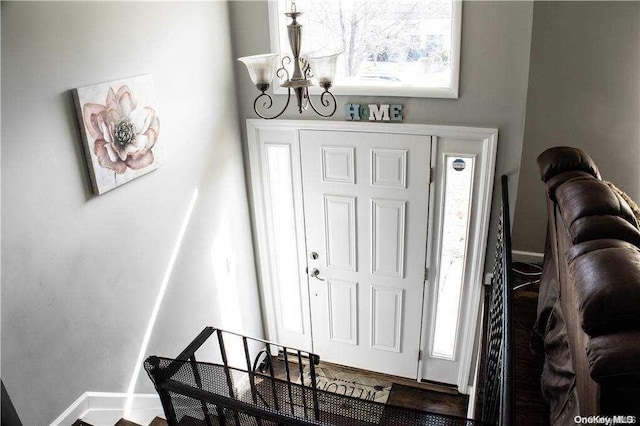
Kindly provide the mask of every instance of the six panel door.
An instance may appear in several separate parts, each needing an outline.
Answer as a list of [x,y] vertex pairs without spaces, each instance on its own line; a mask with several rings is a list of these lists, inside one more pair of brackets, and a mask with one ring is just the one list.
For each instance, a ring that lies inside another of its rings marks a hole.
[[300,142],[311,320],[314,350],[325,361],[416,379],[417,373],[422,314],[428,217],[430,154],[430,137],[413,135],[304,130],[300,132]]

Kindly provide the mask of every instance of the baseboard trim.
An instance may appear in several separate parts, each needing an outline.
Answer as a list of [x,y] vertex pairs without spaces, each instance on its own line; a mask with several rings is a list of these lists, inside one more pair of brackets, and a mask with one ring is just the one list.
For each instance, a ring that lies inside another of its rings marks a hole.
[[544,254],[543,253],[523,251],[516,250],[512,250],[512,260],[517,262],[538,263],[542,263],[544,258]]
[[[49,426],[69,426],[78,419],[91,418],[89,423],[97,425],[102,424],[113,424],[124,415],[124,410],[127,399],[130,395],[126,393],[100,392],[85,392],[57,418]],[[132,415],[127,420],[135,421],[139,417],[150,417],[162,414],[162,408],[160,400],[157,394],[132,394]]]
[[70,425],[76,420],[82,417],[84,413],[88,411],[89,407],[88,400],[88,392],[85,392],[75,401],[57,418],[49,426],[59,426]]
[[473,419],[475,409],[476,397],[476,386],[474,382],[474,385],[469,386],[468,389],[469,398],[468,401],[468,406],[467,413],[466,417],[469,419]]

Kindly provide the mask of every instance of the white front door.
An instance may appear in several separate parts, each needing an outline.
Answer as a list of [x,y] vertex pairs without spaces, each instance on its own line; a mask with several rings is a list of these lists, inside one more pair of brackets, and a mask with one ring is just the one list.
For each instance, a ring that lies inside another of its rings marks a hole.
[[301,130],[300,145],[310,304],[313,350],[326,361],[411,378],[417,378],[422,316],[429,199],[430,137],[418,135]]

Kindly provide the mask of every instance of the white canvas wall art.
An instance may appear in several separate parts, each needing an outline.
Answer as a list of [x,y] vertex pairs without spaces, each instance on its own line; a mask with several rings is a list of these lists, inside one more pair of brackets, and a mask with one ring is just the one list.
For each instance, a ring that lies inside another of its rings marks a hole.
[[144,75],[131,78],[78,88],[74,90],[75,103],[93,190],[96,194],[100,195],[106,192],[156,169],[164,163],[163,148],[160,142],[160,120],[157,109],[152,75]]

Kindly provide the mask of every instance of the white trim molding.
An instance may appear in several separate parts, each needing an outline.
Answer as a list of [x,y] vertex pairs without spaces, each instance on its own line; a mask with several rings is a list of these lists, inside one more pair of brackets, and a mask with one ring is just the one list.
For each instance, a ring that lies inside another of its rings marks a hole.
[[[369,96],[374,92],[378,96],[401,97],[448,98],[455,99],[459,98],[460,61],[461,57],[462,9],[463,0],[452,0],[451,19],[451,48],[450,57],[451,63],[449,85],[445,87],[414,86],[386,84],[382,81],[376,84],[368,85],[342,85],[338,82],[332,86],[331,91],[334,95],[361,96]],[[268,4],[269,20],[269,32],[271,52],[290,56],[289,46],[281,47],[280,32],[288,21],[282,18],[282,0],[269,0]],[[280,85],[279,79],[275,78],[273,82],[273,94],[278,95],[287,95],[287,90]],[[317,95],[322,94],[322,89],[313,85],[310,89],[310,94]]]
[[537,263],[542,263],[544,258],[544,253],[515,250],[512,250],[512,259],[514,262]]
[[[49,426],[71,426],[77,419],[82,419],[95,426],[114,425],[119,419],[124,418],[124,411],[127,400],[131,395],[127,393],[99,392],[89,392],[84,393],[75,401],[57,418]],[[131,414],[125,419],[141,424],[148,424],[157,416],[164,418],[164,414],[158,394],[133,394]]]
[[88,396],[88,392],[85,392],[75,401],[57,418],[49,426],[61,426],[68,425],[72,424],[75,420],[82,418],[89,409]]
[[480,174],[480,191],[478,195],[480,210],[476,215],[478,222],[475,234],[470,240],[475,242],[473,261],[470,272],[472,284],[468,296],[468,308],[464,326],[464,336],[462,340],[461,366],[458,381],[458,386],[460,390],[468,388],[469,374],[471,367],[476,334],[475,326],[482,303],[484,268],[491,214],[493,190],[497,149],[498,133],[497,128],[494,133],[482,140],[482,155],[483,159]]
[[[287,120],[281,119],[275,120],[247,119],[247,130],[252,137],[256,139],[258,130],[267,129],[276,129],[332,131],[379,133],[396,133],[418,135],[429,135],[441,138],[455,138],[462,140],[476,141],[485,143],[489,152],[495,154],[497,147],[498,130],[493,128],[442,125],[398,123],[343,121],[307,120]],[[496,163],[494,157],[492,163]]]

